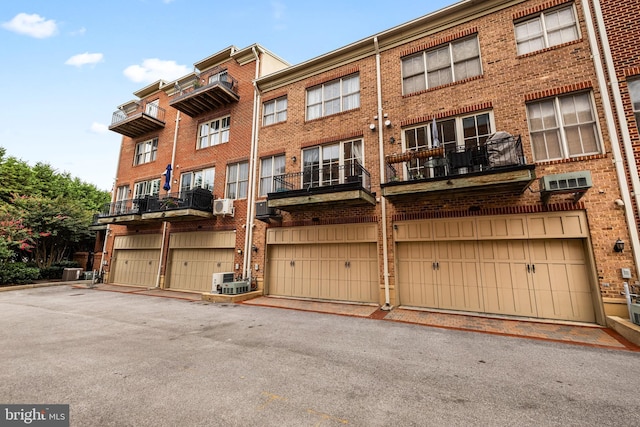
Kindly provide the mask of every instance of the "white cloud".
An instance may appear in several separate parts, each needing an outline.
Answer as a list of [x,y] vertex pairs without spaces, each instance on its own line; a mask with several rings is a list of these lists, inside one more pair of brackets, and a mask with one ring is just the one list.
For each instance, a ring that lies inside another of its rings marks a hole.
[[99,134],[103,134],[108,132],[108,126],[104,124],[96,122],[93,122],[91,125],[89,130],[93,133]]
[[94,65],[98,63],[103,61],[103,57],[104,57],[102,53],[89,53],[87,52],[82,54],[78,54],[71,57],[65,62],[66,65],[70,65],[78,67],[82,67],[84,65]]
[[132,65],[126,68],[123,72],[125,76],[134,82],[139,83],[152,83],[160,79],[168,81],[174,80],[189,73],[190,69],[186,66],[177,64],[175,61],[169,60],[162,60],[155,58],[150,59],[145,59],[141,65]]
[[81,36],[85,34],[86,33],[86,29],[85,27],[81,27],[81,28],[75,31],[70,32],[69,34],[72,36]]
[[57,25],[55,20],[47,20],[37,14],[32,14],[20,13],[14,17],[11,21],[2,23],[2,27],[10,31],[40,39],[50,37],[57,33]]

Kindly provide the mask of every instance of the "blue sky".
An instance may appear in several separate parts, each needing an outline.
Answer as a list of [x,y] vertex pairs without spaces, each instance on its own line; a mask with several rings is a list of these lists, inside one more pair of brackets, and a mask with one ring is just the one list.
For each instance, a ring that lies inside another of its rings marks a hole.
[[296,0],[252,1],[239,0],[222,2],[201,0],[122,0],[100,1],[76,0],[0,0],[0,87],[3,93],[0,120],[0,144],[9,154],[33,164],[43,162],[62,172],[67,172],[104,190],[110,190],[115,176],[121,136],[107,130],[112,114],[120,104],[135,98],[133,92],[160,78],[170,81],[191,71],[194,63],[231,45],[241,48],[257,43],[292,64],[297,64],[452,4],[455,0],[338,1],[309,2]]

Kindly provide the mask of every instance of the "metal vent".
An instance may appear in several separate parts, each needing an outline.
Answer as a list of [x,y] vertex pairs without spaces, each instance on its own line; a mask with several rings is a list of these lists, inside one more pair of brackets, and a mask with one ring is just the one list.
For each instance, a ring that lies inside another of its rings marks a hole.
[[568,192],[580,190],[585,190],[592,187],[591,175],[589,171],[581,171],[575,172],[543,176],[540,180],[541,188],[542,191],[566,191]]
[[629,309],[631,317],[631,321],[637,325],[640,325],[640,303],[634,303],[630,304]]

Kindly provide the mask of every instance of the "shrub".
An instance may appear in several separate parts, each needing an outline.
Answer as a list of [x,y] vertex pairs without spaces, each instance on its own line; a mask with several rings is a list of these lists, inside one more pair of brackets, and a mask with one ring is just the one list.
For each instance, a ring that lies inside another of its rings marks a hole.
[[17,262],[5,262],[0,264],[0,285],[15,285],[31,283],[39,278],[40,272],[38,268],[30,267],[23,263]]
[[61,279],[65,268],[75,268],[80,267],[79,263],[72,261],[62,261],[57,263],[53,263],[50,267],[40,269],[40,277],[43,279]]

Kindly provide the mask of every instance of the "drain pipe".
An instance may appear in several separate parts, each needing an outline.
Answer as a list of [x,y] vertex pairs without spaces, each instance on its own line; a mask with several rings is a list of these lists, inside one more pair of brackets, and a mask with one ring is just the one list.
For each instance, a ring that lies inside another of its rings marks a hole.
[[[167,230],[168,222],[163,220],[163,230],[161,244],[160,256],[159,261],[159,265],[157,273],[155,288],[160,288],[160,281],[162,266],[162,262],[164,258],[165,248],[165,242]],[[174,135],[172,152],[171,163],[171,168],[173,172],[174,170],[177,141],[179,127],[180,117],[180,111],[177,111],[177,115],[176,115]]]
[[[382,121],[383,108],[382,105],[382,96],[381,73],[380,54],[377,35],[373,40],[376,54],[376,74],[377,96],[378,131],[379,153],[380,183],[385,175],[384,156],[383,130]],[[386,204],[386,199],[381,193],[380,198],[381,202],[383,255],[383,268],[385,300],[385,304],[381,308],[382,310],[389,311],[393,308],[390,304],[389,276],[388,261],[387,227]]]
[[[252,275],[252,267],[251,269],[252,256],[254,219],[256,192],[257,159],[258,147],[258,116],[260,97],[259,90],[255,81],[253,81],[254,91],[252,126],[251,147],[249,163],[249,193],[247,199],[247,220],[245,232],[245,236],[244,257],[243,261],[244,265],[244,279],[251,281]],[[252,51],[256,60],[255,78],[257,79],[260,75],[260,58],[255,46],[253,46]]]
[[[599,85],[603,94],[603,104],[614,157],[614,163],[616,170],[628,225],[631,243],[636,269],[636,277],[640,277],[638,273],[640,266],[640,243],[637,225],[634,212],[624,163],[614,119],[607,82],[605,76],[601,53],[597,41],[593,18],[587,0],[583,0],[582,3],[592,51]],[[631,181],[633,193],[637,204],[640,194],[640,183],[633,149],[631,145],[627,122],[625,116],[614,65],[610,53],[610,47],[603,19],[599,0],[594,0],[593,4],[608,71],[619,123],[623,138],[622,145],[624,149]]]

